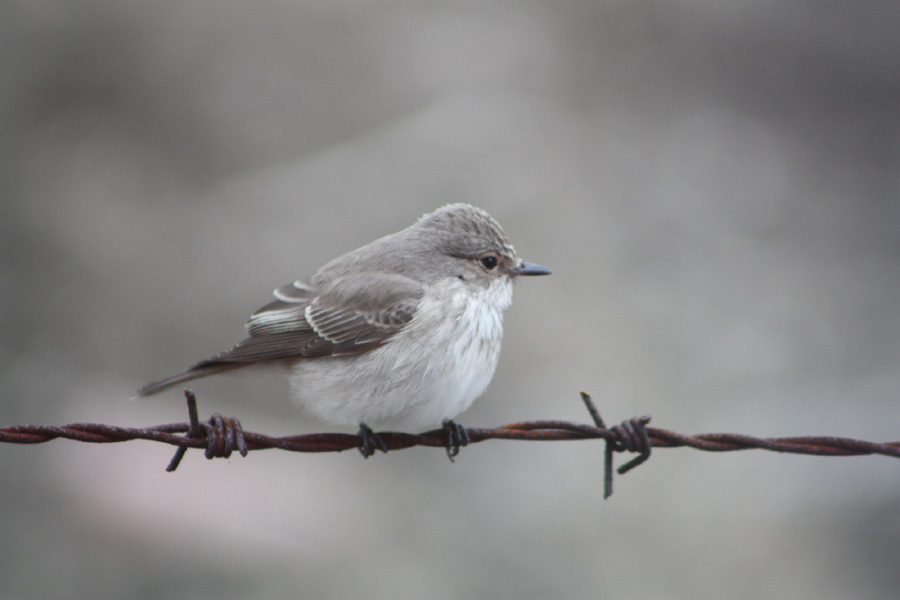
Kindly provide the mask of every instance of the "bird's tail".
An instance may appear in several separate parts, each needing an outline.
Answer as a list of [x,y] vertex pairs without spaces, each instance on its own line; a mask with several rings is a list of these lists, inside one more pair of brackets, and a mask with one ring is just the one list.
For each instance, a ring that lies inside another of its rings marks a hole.
[[141,388],[136,392],[135,397],[144,397],[156,394],[177,384],[212,375],[232,370],[246,366],[246,364],[238,363],[212,362],[200,363],[185,371],[146,385]]

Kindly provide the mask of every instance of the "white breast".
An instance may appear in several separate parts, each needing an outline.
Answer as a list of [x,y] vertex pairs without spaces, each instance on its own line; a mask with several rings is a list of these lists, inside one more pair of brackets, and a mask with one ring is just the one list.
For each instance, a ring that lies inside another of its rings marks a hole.
[[409,429],[438,426],[445,419],[453,418],[466,409],[486,389],[496,368],[501,344],[503,311],[511,304],[512,284],[506,279],[496,281],[491,287],[473,293],[462,281],[442,290],[427,289],[412,323],[383,346],[360,356],[301,359],[291,367],[291,385],[295,401],[305,410],[327,422],[355,426],[362,422],[378,427],[387,426]]

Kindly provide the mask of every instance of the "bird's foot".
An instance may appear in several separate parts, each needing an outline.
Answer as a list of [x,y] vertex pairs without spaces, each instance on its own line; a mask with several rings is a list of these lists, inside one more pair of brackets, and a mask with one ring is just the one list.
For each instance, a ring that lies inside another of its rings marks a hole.
[[374,454],[376,450],[380,450],[385,453],[389,450],[383,440],[369,427],[364,423],[360,423],[359,430],[357,434],[361,439],[359,449],[364,458],[368,458]]
[[454,457],[459,454],[460,447],[468,445],[470,441],[470,437],[466,428],[450,419],[443,420],[443,428],[447,435],[446,449],[448,457],[454,463]]

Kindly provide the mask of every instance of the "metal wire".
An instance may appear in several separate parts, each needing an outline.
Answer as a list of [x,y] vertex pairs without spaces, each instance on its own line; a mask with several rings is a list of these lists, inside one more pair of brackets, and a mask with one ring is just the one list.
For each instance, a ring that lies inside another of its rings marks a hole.
[[[566,441],[601,439],[606,442],[605,465],[605,498],[612,494],[612,457],[615,452],[631,452],[639,455],[618,469],[621,475],[647,460],[653,448],[688,447],[709,452],[724,452],[753,449],[821,456],[847,456],[878,455],[900,458],[900,442],[877,443],[841,437],[821,436],[761,438],[738,434],[722,433],[687,435],[648,426],[650,416],[633,418],[613,427],[606,427],[590,396],[582,391],[582,399],[593,420],[594,425],[558,420],[545,420],[514,423],[494,428],[464,428],[469,444],[494,439],[534,441]],[[0,428],[0,442],[19,444],[38,444],[61,438],[90,443],[115,443],[137,440],[160,442],[180,447],[166,469],[174,472],[188,448],[203,448],[207,458],[228,457],[235,450],[245,457],[249,451],[275,448],[295,452],[338,452],[350,449],[361,449],[364,442],[362,435],[335,433],[323,433],[276,437],[244,431],[239,421],[216,414],[206,423],[199,422],[195,396],[190,390],[185,390],[190,422],[135,428],[88,423],[77,423],[63,426],[25,425]],[[459,441],[453,439],[453,429],[460,426],[454,425],[417,434],[382,432],[376,434],[380,448],[391,451],[417,446],[445,447],[451,456],[458,452]]]

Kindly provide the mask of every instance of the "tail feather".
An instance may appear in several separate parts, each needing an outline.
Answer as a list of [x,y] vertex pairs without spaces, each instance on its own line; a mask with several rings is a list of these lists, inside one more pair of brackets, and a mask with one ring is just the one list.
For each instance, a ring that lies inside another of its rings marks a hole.
[[238,363],[211,363],[207,364],[201,363],[185,371],[146,385],[139,389],[136,394],[136,397],[144,397],[156,394],[169,388],[177,384],[212,375],[232,370],[246,366],[246,364]]

